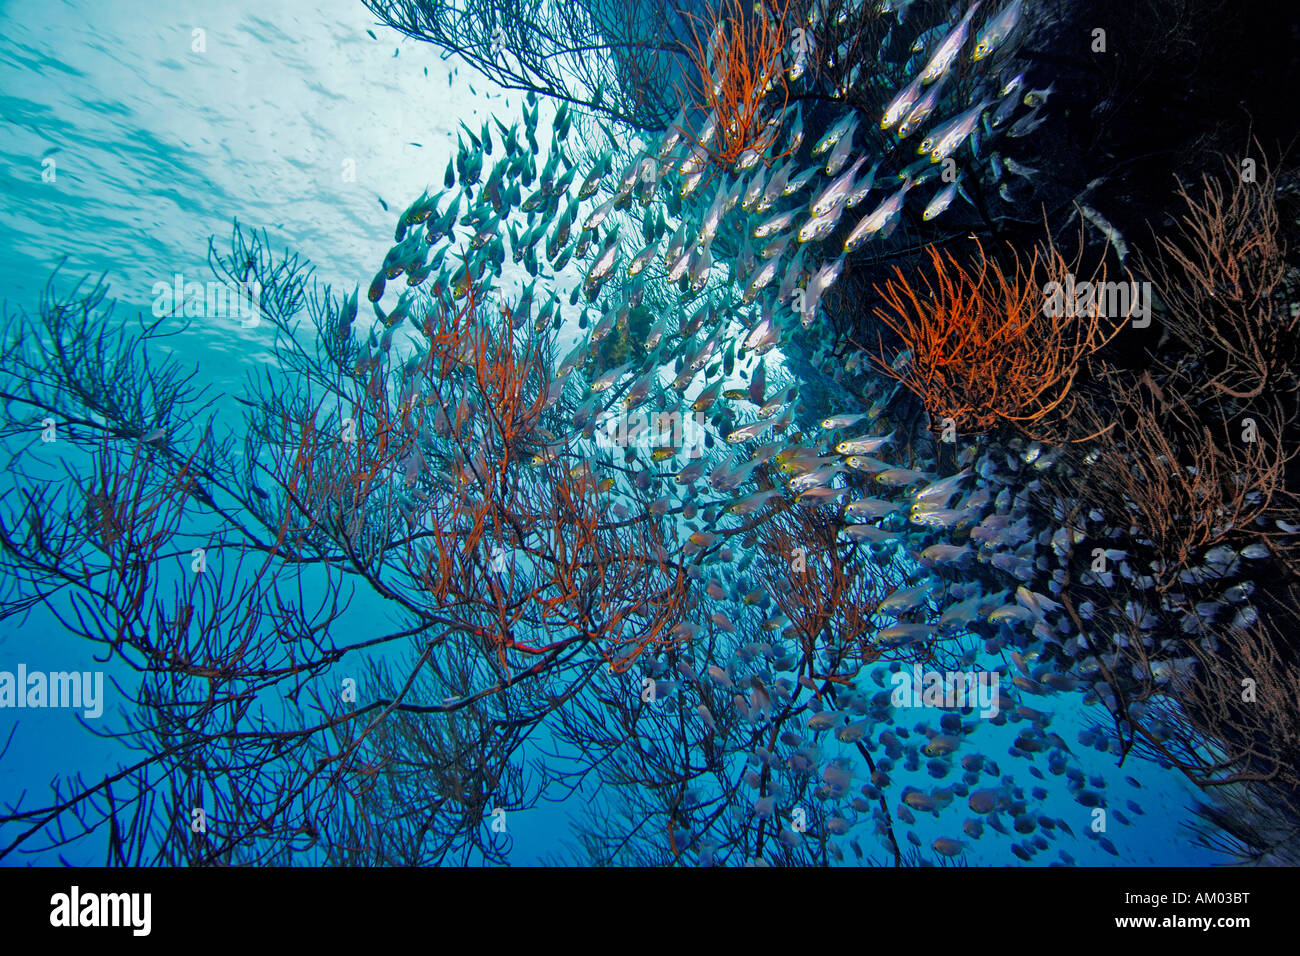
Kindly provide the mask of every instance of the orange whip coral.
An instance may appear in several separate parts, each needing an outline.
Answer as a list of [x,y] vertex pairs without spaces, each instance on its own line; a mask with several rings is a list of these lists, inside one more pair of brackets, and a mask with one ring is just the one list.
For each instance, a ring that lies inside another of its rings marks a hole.
[[[896,276],[879,289],[886,307],[874,310],[881,321],[902,340],[904,352],[891,362],[880,347],[873,357],[886,375],[896,379],[920,398],[934,423],[950,420],[958,429],[982,431],[1005,423],[1024,429],[1046,429],[1069,414],[1072,388],[1085,360],[1113,338],[1126,318],[1087,313],[1056,318],[1045,314],[1044,282],[1065,281],[1074,269],[1049,242],[1046,252],[1035,251],[1028,265],[1017,254],[1009,271],[986,257],[981,246],[977,263],[970,268],[932,246],[928,249],[933,273],[918,289],[896,268]],[[1104,281],[1104,270],[1097,269],[1090,281]]]
[[[780,114],[789,99],[782,63],[786,38],[785,17],[788,0],[769,0],[770,6],[756,3],[750,12],[740,0],[724,0],[710,21],[694,16],[700,27],[693,35],[695,47],[689,55],[700,79],[688,82],[686,94],[680,96],[682,101],[715,118],[716,128],[712,135],[698,137],[689,130],[682,130],[687,138],[719,168],[729,167],[750,149],[761,153],[776,140]],[[781,101],[768,120],[765,107],[770,96]],[[701,41],[701,36],[709,37],[707,44]]]

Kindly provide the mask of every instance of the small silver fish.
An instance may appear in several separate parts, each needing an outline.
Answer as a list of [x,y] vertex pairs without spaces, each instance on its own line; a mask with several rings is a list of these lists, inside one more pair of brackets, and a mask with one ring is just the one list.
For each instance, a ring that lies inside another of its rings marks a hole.
[[821,428],[828,430],[849,427],[857,423],[866,418],[866,414],[838,414],[826,418],[821,421]]
[[957,117],[942,129],[942,135],[938,129],[922,143],[922,147],[918,152],[926,152],[925,145],[933,136],[934,144],[928,151],[931,163],[938,163],[955,151],[978,126],[980,115],[988,105],[988,101],[982,101]]
[[1037,89],[1028,91],[1023,98],[1023,101],[1026,106],[1035,107],[1045,104],[1050,96],[1055,91],[1055,86],[1053,82],[1047,89]]
[[601,279],[609,273],[617,259],[619,248],[618,242],[612,242],[596,261],[587,277],[587,282],[594,282]]
[[918,100],[898,128],[897,133],[900,139],[905,139],[927,120],[939,103],[946,83],[946,76],[938,82],[932,85],[925,95]]
[[1014,93],[1005,96],[994,111],[989,120],[989,125],[994,129],[1000,127],[1016,110],[1020,105],[1019,97]]
[[954,563],[961,560],[969,554],[969,548],[964,545],[955,545],[943,543],[938,543],[928,547],[922,551],[919,557],[922,564],[932,567],[939,564]]
[[590,391],[597,394],[610,388],[626,374],[631,368],[631,363],[626,363],[603,374],[591,384]]
[[800,229],[797,236],[800,243],[821,240],[831,233],[838,224],[845,206],[843,199],[826,213],[819,216],[815,215],[806,222]]
[[876,175],[881,164],[882,160],[878,160],[864,177],[856,184],[848,195],[845,202],[846,208],[854,208],[862,202],[874,187]]
[[910,178],[895,193],[885,199],[874,211],[863,218],[846,239],[843,252],[851,252],[876,231],[885,234],[901,211],[906,194],[915,184]]
[[938,79],[947,72],[956,58],[967,37],[971,21],[981,4],[978,0],[969,9],[961,21],[942,42],[929,62],[919,76],[922,84],[928,84]]
[[995,16],[989,19],[977,34],[976,42],[971,61],[978,62],[990,56],[1011,33],[1019,22],[1023,6],[1023,0],[1013,0]]
[[889,486],[907,486],[923,480],[927,477],[927,473],[912,469],[898,467],[886,469],[877,473],[874,478],[877,483]]
[[857,125],[855,116],[855,121],[836,144],[826,165],[826,175],[835,176],[843,166],[851,153],[853,138]]
[[760,168],[755,174],[745,191],[740,204],[742,209],[746,212],[754,212],[759,201],[765,194],[764,169]]
[[856,128],[857,120],[856,113],[851,111],[832,128],[813,148],[811,152],[812,157],[818,157],[837,144],[850,130]]
[[924,210],[922,217],[924,221],[930,221],[941,213],[946,210],[956,196],[959,183],[955,180],[938,192]]
[[752,235],[756,238],[765,238],[784,230],[792,224],[800,210],[794,209],[776,215],[765,221],[754,229]]
[[1027,179],[1031,179],[1037,175],[1039,170],[1021,164],[1012,158],[1008,156],[1005,160],[1005,169],[1014,175]]
[[587,218],[583,224],[583,231],[595,230],[613,210],[616,201],[612,198],[595,209]]
[[894,591],[880,602],[879,607],[880,611],[902,613],[910,611],[918,607],[924,602],[932,587],[928,582],[909,588]]
[[921,76],[917,75],[903,90],[902,89],[888,105],[881,120],[880,127],[882,131],[890,128],[906,116],[921,94],[920,92],[923,86]]
[[782,196],[789,181],[790,173],[796,162],[792,159],[780,167],[772,176],[762,194],[755,207],[755,211],[759,213],[766,213],[778,198]]
[[633,276],[639,274],[653,258],[654,254],[657,250],[657,243],[651,243],[638,253],[629,264],[628,269],[628,274]]
[[1008,131],[1008,136],[1014,138],[1024,137],[1030,134],[1045,122],[1047,117],[1042,112],[1041,107],[1037,107],[1012,125]]
[[836,452],[843,455],[868,455],[878,451],[885,446],[893,442],[896,432],[880,437],[865,437],[848,440],[838,443],[835,447]]
[[817,167],[810,167],[788,182],[783,192],[783,196],[789,196],[799,191],[811,181],[817,172]]
[[832,182],[812,203],[811,210],[814,216],[824,216],[843,200],[851,190],[854,179],[866,158],[861,156],[849,170]]
[[841,526],[840,533],[843,537],[853,540],[861,540],[873,544],[887,544],[895,540],[900,536],[898,532],[891,531],[867,524]]
[[755,422],[732,431],[725,437],[728,443],[738,443],[755,439],[771,428],[775,422],[771,420]]
[[882,518],[899,511],[899,507],[896,503],[880,499],[867,497],[850,502],[845,508],[845,516],[850,517],[874,520]]
[[922,623],[902,622],[880,628],[875,636],[880,640],[893,644],[910,644],[930,639],[934,632],[933,626]]

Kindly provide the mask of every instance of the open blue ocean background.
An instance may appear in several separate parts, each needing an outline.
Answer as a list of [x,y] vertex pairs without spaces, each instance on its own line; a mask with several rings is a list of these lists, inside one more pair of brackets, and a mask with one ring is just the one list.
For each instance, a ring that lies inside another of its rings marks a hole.
[[[0,208],[0,294],[10,307],[33,311],[58,261],[67,258],[55,281],[66,289],[81,276],[105,274],[121,322],[150,309],[153,284],[179,275],[204,282],[209,237],[227,241],[232,221],[267,232],[276,251],[287,247],[312,260],[320,279],[346,291],[366,283],[390,246],[396,216],[425,188],[439,184],[462,119],[474,128],[493,110],[509,125],[519,106],[519,94],[497,90],[480,77],[446,59],[429,46],[401,39],[378,25],[357,0],[200,3],[183,0],[159,6],[126,0],[0,4],[0,167],[5,199]],[[1026,790],[1041,785],[1052,794],[1043,812],[1068,820],[1077,837],[1056,840],[1080,864],[1184,865],[1217,862],[1213,855],[1192,846],[1185,825],[1196,789],[1174,773],[1134,760],[1117,769],[1115,757],[1074,744],[1091,712],[1063,695],[1051,729],[1065,738],[1088,773],[1106,777],[1109,806],[1124,809],[1131,826],[1112,820],[1106,834],[1120,854],[1114,857],[1085,835],[1089,814],[1066,791],[1062,777],[1016,779]],[[40,803],[53,777],[103,776],[129,757],[119,743],[92,734],[70,711],[0,711],[0,743],[18,726],[0,765],[0,801],[11,803],[22,793]],[[228,394],[240,394],[248,375],[271,371],[267,331],[214,322],[167,341],[197,378]],[[67,608],[41,607],[24,622],[0,625],[0,671],[22,663],[39,670],[97,669],[87,649],[66,636],[55,615]],[[511,863],[530,864],[562,849],[574,807],[545,803],[510,817]],[[49,854],[4,860],[10,865],[102,862],[102,841],[91,838]],[[1011,724],[981,736],[1001,744],[985,752],[1009,773],[1021,774],[1027,764],[1004,753],[1019,729]],[[90,727],[100,733],[116,729],[119,692],[110,687],[104,716]],[[386,612],[359,599],[349,620],[359,627]],[[975,844],[967,862],[1008,862]],[[926,843],[940,833],[923,816],[915,828]],[[53,159],[56,181],[42,181],[43,161]],[[194,52],[194,30],[203,30],[206,52]],[[1034,862],[1059,861],[1055,847]],[[919,712],[907,725],[936,715]]]

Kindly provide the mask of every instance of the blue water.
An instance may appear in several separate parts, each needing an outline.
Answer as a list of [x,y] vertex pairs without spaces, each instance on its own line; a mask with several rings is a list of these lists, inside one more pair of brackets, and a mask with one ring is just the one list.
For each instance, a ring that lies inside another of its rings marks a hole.
[[[6,196],[0,211],[0,292],[10,305],[34,311],[42,288],[60,259],[67,257],[58,282],[105,272],[122,321],[150,307],[153,284],[178,274],[203,282],[209,236],[225,241],[232,221],[267,231],[276,250],[286,246],[313,261],[321,279],[343,289],[365,284],[389,248],[396,216],[427,186],[438,188],[462,118],[473,126],[494,109],[510,124],[519,96],[498,91],[465,68],[448,84],[454,61],[378,27],[356,0],[203,3],[181,0],[156,13],[153,5],[120,1],[7,4],[0,14],[0,156]],[[1081,767],[1107,776],[1112,807],[1134,797],[1146,812],[1128,828],[1112,822],[1108,835],[1121,852],[1118,860],[1084,837],[1088,818],[1055,777],[1042,784],[1053,792],[1042,812],[1071,820],[1078,839],[1057,841],[1081,864],[1189,864],[1215,861],[1190,845],[1183,826],[1194,789],[1177,775],[1135,762],[1116,773],[1114,758],[1074,746]],[[96,778],[128,758],[119,744],[88,732],[68,710],[23,711],[11,747],[0,762],[0,801],[42,799],[53,776]],[[229,321],[209,320],[167,343],[185,364],[197,366],[196,380],[238,394],[248,375],[270,368],[267,329],[242,329]],[[55,616],[68,608],[50,605],[0,629],[0,670],[24,661],[39,669],[94,668],[86,648],[69,639]],[[571,834],[573,805],[545,804],[510,818],[511,862],[528,864],[558,852]],[[13,853],[4,864],[100,861],[103,842],[96,837],[32,858]],[[976,742],[1008,772],[1021,772],[1005,752],[1018,727],[984,728]],[[1005,841],[973,846],[968,863],[1007,863]],[[1062,712],[1050,728],[1072,745],[1084,722],[1075,712]],[[361,598],[349,619],[364,626],[386,612]],[[926,844],[941,832],[922,815],[915,829]],[[109,690],[109,708],[94,730],[120,727]],[[0,712],[0,741],[9,737],[16,712]],[[53,160],[54,182],[42,181],[43,160]],[[194,51],[195,29],[204,31],[206,52]],[[919,712],[904,723],[938,719],[934,712]],[[1144,783],[1139,792],[1122,780],[1131,773]],[[1035,862],[1056,860],[1055,848]],[[1026,791],[1040,781],[1018,780]]]

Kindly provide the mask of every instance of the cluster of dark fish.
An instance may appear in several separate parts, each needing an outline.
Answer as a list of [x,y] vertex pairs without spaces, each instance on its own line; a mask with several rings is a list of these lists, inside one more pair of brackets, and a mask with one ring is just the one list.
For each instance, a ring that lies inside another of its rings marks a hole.
[[[1111,839],[1089,827],[1087,816],[1071,821],[1032,809],[1050,794],[1045,785],[1026,789],[977,748],[979,738],[1008,723],[1024,725],[1007,750],[1034,778],[1062,777],[1065,789],[1084,810],[1103,808],[1122,826],[1131,822],[1121,809],[1109,807],[1102,776],[1086,776],[1069,744],[1050,728],[1055,715],[1047,700],[1057,694],[1078,694],[1089,678],[1066,676],[1057,660],[1078,644],[1056,600],[1023,584],[990,590],[977,565],[1028,582],[1051,570],[1062,532],[1033,532],[1027,509],[1032,487],[1013,499],[992,466],[968,466],[946,480],[920,474],[880,495],[855,499],[844,506],[846,536],[866,542],[882,561],[901,556],[909,578],[878,604],[874,635],[878,648],[945,645],[955,667],[998,675],[997,714],[990,719],[945,711],[934,725],[920,721],[909,733],[885,683],[900,665],[877,666],[869,672],[878,690],[856,686],[840,692],[832,707],[821,701],[816,680],[781,673],[795,663],[778,638],[796,639],[785,616],[770,617],[753,626],[734,626],[751,607],[761,612],[769,605],[768,595],[749,592],[743,579],[729,589],[720,576],[709,579],[707,592],[724,611],[714,612],[713,625],[729,633],[768,633],[769,639],[736,645],[726,666],[712,665],[704,675],[713,692],[694,708],[709,732],[720,733],[716,707],[730,708],[743,724],[761,724],[805,690],[812,692],[805,733],[786,729],[775,750],[751,749],[744,779],[756,788],[766,767],[762,794],[753,799],[753,813],[772,818],[809,773],[821,772],[816,795],[826,833],[839,837],[868,819],[875,834],[888,844],[891,819],[880,803],[896,776],[907,774],[948,782],[926,788],[907,785],[892,813],[911,845],[923,845],[914,828],[919,814],[946,821],[948,807],[970,812],[956,830],[928,842],[934,853],[955,858],[988,830],[1010,838],[1009,852],[1027,862],[1061,836],[1093,838],[1104,852],[1119,855]],[[672,674],[666,664],[646,665],[646,673],[660,679],[661,698],[700,680],[692,663],[681,660]],[[1008,466],[1040,473],[1054,466],[1053,456],[1030,444]],[[860,788],[853,781],[853,752],[858,743],[877,754],[874,768]],[[1113,746],[1109,737],[1091,728],[1078,735],[1079,744],[1104,750]],[[786,823],[778,838],[792,847],[819,827],[801,833]],[[867,440],[877,447],[889,444],[887,437]],[[1062,848],[1059,860],[1070,864],[1074,858]],[[838,443],[851,451],[862,439]],[[862,859],[856,838],[848,846]],[[962,457],[975,458],[973,445]]]

